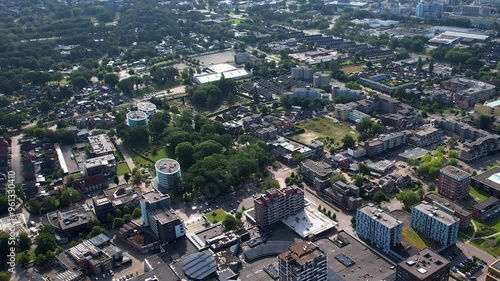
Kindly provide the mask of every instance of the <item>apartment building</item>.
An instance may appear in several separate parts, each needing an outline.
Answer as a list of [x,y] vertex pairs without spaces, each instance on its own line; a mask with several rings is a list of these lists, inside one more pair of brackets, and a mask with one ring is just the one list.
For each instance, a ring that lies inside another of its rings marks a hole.
[[440,130],[432,127],[428,127],[430,128],[421,128],[418,130],[413,132],[408,138],[408,143],[412,144],[419,147],[424,147],[440,141],[442,140],[442,134]]
[[493,197],[489,197],[489,198],[473,206],[473,213],[474,217],[481,221],[487,221],[492,220],[500,216],[500,200],[497,198]]
[[412,207],[411,212],[411,225],[414,230],[427,236],[438,243],[442,246],[440,249],[444,249],[456,243],[458,236],[460,222],[459,218],[453,216],[437,207],[431,205],[424,201]]
[[447,198],[435,193],[430,192],[424,196],[424,200],[430,203],[444,211],[450,214],[459,218],[460,220],[460,229],[464,229],[468,228],[471,224],[473,213],[467,210],[459,204]]
[[443,257],[430,249],[426,248],[414,255],[399,263],[396,270],[396,281],[448,281],[451,263]]
[[380,136],[364,142],[363,146],[366,150],[368,156],[380,154],[386,150],[394,148],[406,143],[407,140],[405,132],[398,132],[394,133],[381,135]]
[[272,189],[265,191],[267,192],[254,199],[255,220],[258,225],[262,227],[268,226],[277,222],[304,209],[304,191],[296,186],[291,186],[280,189]]
[[326,198],[333,203],[334,203],[349,210],[355,210],[362,205],[362,198],[360,198],[360,192],[359,188],[355,185],[351,184],[347,184],[341,181],[337,181],[330,187],[323,190],[323,193]]
[[312,281],[326,281],[328,273],[327,270],[327,256],[321,249],[311,242],[303,241],[290,246],[287,252],[283,253],[278,256],[279,274],[279,281],[299,281],[303,280]]
[[469,195],[469,191],[471,182],[471,174],[453,166],[446,166],[440,170],[440,173],[438,181],[438,189],[439,193],[455,201],[463,199]]
[[356,233],[361,237],[371,242],[385,252],[390,253],[390,248],[401,243],[402,235],[403,223],[372,204],[368,204],[358,209],[356,215]]
[[314,188],[318,190],[321,190],[329,186],[329,179],[333,172],[331,165],[321,161],[315,161],[307,159],[300,163],[299,168],[299,172],[302,177],[309,182],[312,183]]

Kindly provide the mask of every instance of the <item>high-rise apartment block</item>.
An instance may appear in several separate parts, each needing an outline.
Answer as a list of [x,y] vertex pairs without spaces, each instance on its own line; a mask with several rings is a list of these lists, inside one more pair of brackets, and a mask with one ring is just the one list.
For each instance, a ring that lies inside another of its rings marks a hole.
[[448,166],[441,169],[438,182],[438,189],[439,193],[455,201],[460,200],[468,196],[471,182],[471,174],[453,166]]
[[395,246],[401,242],[402,236],[403,223],[372,204],[369,204],[358,209],[356,216],[356,233],[361,237],[371,242],[384,251],[389,253],[391,247]]
[[295,214],[304,209],[304,191],[296,186],[292,186],[281,189],[271,189],[266,191],[266,193],[254,199],[255,219],[257,224],[263,227],[270,225],[288,217],[289,216]]
[[282,281],[326,281],[327,279],[327,257],[324,252],[311,242],[300,242],[290,246],[288,251],[279,255],[278,257],[279,269],[279,280]]
[[443,249],[456,243],[460,224],[460,219],[446,212],[435,206],[433,206],[424,201],[412,207],[411,212],[411,225],[414,230],[427,236],[441,245]]
[[396,281],[447,281],[449,278],[449,274],[451,263],[443,257],[430,249],[426,248],[415,255],[410,257],[404,261],[400,262],[397,266]]

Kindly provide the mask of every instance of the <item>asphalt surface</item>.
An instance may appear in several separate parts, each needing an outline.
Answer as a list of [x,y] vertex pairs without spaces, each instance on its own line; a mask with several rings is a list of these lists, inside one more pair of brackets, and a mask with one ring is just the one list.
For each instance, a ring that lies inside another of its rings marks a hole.
[[22,160],[21,153],[21,146],[19,143],[19,141],[23,135],[21,134],[19,135],[13,136],[11,140],[11,170],[15,172],[15,182],[18,183],[22,183],[22,175],[21,158]]

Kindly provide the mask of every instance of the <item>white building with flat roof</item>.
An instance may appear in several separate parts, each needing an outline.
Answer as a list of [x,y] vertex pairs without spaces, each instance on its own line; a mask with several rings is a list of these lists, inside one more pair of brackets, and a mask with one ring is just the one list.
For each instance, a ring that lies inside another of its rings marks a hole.
[[247,78],[252,76],[252,73],[247,70],[243,68],[238,68],[228,64],[218,64],[216,65],[212,65],[204,69],[204,72],[197,74],[193,77],[193,81],[197,84],[204,84],[219,81],[223,75],[225,79],[231,79],[235,80]]

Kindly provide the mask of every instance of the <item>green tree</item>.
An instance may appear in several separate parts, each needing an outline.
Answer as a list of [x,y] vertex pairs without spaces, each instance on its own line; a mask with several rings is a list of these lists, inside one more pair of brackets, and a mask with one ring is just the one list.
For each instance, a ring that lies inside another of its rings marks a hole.
[[302,162],[303,160],[307,159],[306,156],[301,153],[297,153],[299,154],[295,154],[292,158],[294,162],[298,164]]
[[331,184],[333,184],[338,181],[340,181],[346,183],[347,183],[347,179],[346,178],[343,174],[339,172],[340,173],[333,173],[329,180]]
[[235,218],[235,217],[230,214],[227,214],[222,222],[222,224],[226,230],[231,230],[236,229],[238,222]]
[[362,175],[369,175],[367,176],[371,175],[370,167],[366,164],[363,163],[359,163],[358,167],[359,171]]
[[30,206],[30,212],[34,214],[40,214],[40,211],[42,206],[40,202],[35,198],[31,198],[28,202],[29,208]]
[[347,134],[343,136],[342,141],[344,149],[351,148],[355,145],[355,141],[353,137]]
[[373,197],[373,201],[376,201],[374,202],[379,203],[383,201],[388,201],[388,198],[384,192],[379,190],[379,191],[376,192]]
[[67,189],[63,191],[59,199],[60,199],[60,204],[64,207],[66,207],[70,205],[71,203],[71,193],[69,189]]
[[186,168],[190,167],[193,162],[193,158],[194,150],[193,145],[189,142],[183,142],[178,144],[175,148],[175,153],[181,167],[186,167]]
[[55,238],[54,233],[42,232],[36,236],[35,241],[36,246],[35,250],[35,254],[38,256],[40,254],[47,254],[48,251],[54,251],[57,247],[56,239]]
[[[22,252],[18,254],[18,256],[17,263],[21,265],[24,265],[30,262],[30,260],[28,256],[25,252]],[[6,280],[8,280],[7,278]]]
[[428,69],[430,74],[432,75],[434,70],[434,60],[430,60],[429,65],[429,69]]
[[113,182],[117,185],[119,184],[119,178],[116,174],[113,178]]
[[51,211],[55,210],[56,206],[56,200],[54,197],[50,196],[47,196],[42,199],[42,208],[46,211]]
[[45,256],[46,255],[40,254],[38,254],[35,259],[35,266],[42,266],[46,264],[47,260]]
[[123,215],[122,211],[120,209],[116,209],[115,212],[115,217],[122,217]]
[[409,159],[408,164],[411,166],[418,166],[420,162],[419,161],[417,158],[413,157]]
[[242,217],[242,212],[240,211],[238,212],[236,212],[235,217],[236,220],[240,221]]
[[419,72],[422,70],[423,64],[421,56],[420,58],[419,56],[417,62],[416,66],[416,70]]
[[135,208],[133,212],[132,211],[132,216],[134,219],[140,217],[141,215],[141,210],[139,208]]
[[416,204],[422,200],[418,193],[416,193],[411,190],[407,190],[399,193],[396,196],[397,199],[404,204],[404,208],[407,210],[410,210],[412,206]]
[[128,185],[128,181],[129,181],[131,176],[130,175],[129,173],[125,173],[124,175],[124,179],[127,183]]
[[104,78],[104,82],[111,88],[114,89],[119,82],[119,78],[116,74],[112,73],[107,73]]
[[487,115],[480,115],[478,121],[478,126],[480,129],[487,130],[491,129],[492,121],[491,117]]
[[108,213],[107,215],[106,222],[111,224],[112,222],[113,224],[114,218],[111,214],[110,214]]
[[22,231],[19,235],[18,245],[18,249],[16,249],[20,252],[28,251],[31,247],[31,239],[28,234],[29,233],[23,232]]
[[455,158],[449,158],[447,164],[451,166],[457,166],[458,164],[458,160]]
[[129,214],[125,214],[123,217],[123,219],[124,223],[128,223],[132,220],[132,216]]
[[277,180],[273,179],[266,179],[262,184],[263,191],[268,190],[273,188],[278,189],[280,188],[279,182]]
[[91,232],[88,234],[87,239],[89,239],[96,236],[100,234],[106,234],[106,230],[103,227],[99,226],[94,226],[91,228]]
[[118,217],[114,219],[113,224],[113,228],[117,229],[118,228],[122,227],[124,223],[124,220],[122,218],[118,218]]
[[362,187],[364,182],[364,180],[363,176],[362,176],[358,174],[354,174],[356,175],[353,175],[351,179],[352,179],[353,184],[359,187]]

